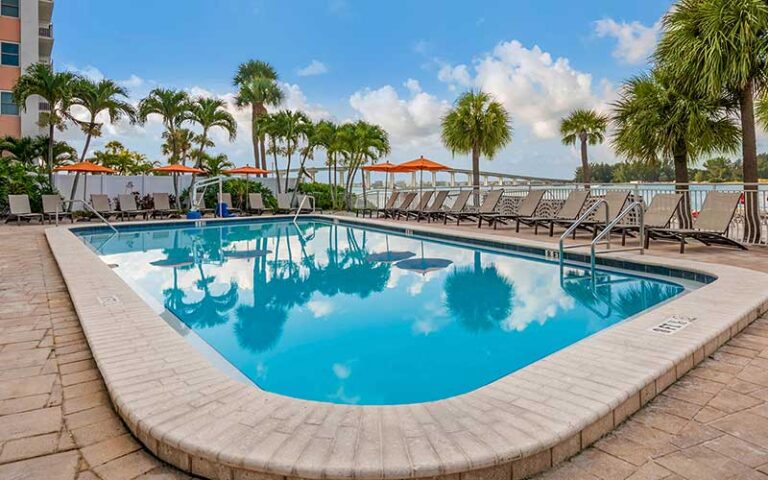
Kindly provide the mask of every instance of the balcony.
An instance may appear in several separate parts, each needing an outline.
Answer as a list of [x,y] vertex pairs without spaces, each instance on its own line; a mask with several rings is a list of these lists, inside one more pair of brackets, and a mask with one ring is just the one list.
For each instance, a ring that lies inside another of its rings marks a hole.
[[39,54],[40,58],[50,57],[52,52],[54,40],[53,37],[53,28],[52,24],[45,24],[39,26]]
[[51,108],[50,107],[50,103],[41,101],[38,106],[40,112],[50,112]]
[[41,56],[40,55],[38,63],[46,65],[50,65],[52,64],[52,60],[51,57],[47,57]]
[[54,2],[51,0],[38,0],[38,15],[40,23],[50,23],[52,19],[52,13]]

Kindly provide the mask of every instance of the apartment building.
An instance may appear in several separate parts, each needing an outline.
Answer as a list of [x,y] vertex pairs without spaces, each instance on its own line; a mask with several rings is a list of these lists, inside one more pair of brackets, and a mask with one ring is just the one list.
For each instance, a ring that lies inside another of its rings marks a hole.
[[26,109],[22,110],[14,103],[11,91],[22,72],[31,64],[41,62],[50,64],[54,40],[52,24],[53,0],[0,0],[0,136],[10,135],[15,136],[40,135],[46,132],[38,125],[40,112],[50,108],[41,98],[34,96],[27,101]]

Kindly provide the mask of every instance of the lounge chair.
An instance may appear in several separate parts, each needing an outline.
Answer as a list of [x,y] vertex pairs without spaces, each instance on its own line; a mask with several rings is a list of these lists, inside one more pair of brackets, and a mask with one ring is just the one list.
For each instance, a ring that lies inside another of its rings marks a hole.
[[179,215],[180,211],[176,208],[172,208],[170,204],[170,197],[168,193],[152,193],[154,208],[150,211],[153,218],[165,216],[169,217],[173,215]]
[[113,216],[120,216],[121,212],[116,210],[114,210],[110,207],[108,195],[104,194],[91,194],[91,205],[93,209],[101,215],[107,220]]
[[747,251],[747,247],[738,242],[727,237],[728,229],[738,207],[741,196],[741,192],[721,192],[713,191],[708,193],[702,208],[691,229],[648,228],[646,232],[645,247],[649,248],[650,239],[675,240],[680,242],[680,254],[685,252],[686,239],[690,238],[698,241],[708,246],[715,244],[735,247]]
[[300,213],[312,213],[315,211],[314,198],[310,196],[302,194],[297,194],[296,199],[297,205],[294,210]]
[[464,211],[449,215],[453,218],[455,218],[458,226],[463,220],[469,220],[473,221],[478,220],[483,215],[490,215],[495,212],[503,194],[503,190],[493,190],[488,192],[478,210],[474,211]]
[[292,198],[292,194],[281,193],[276,195],[278,205],[274,212],[276,214],[289,214],[295,211],[295,208],[293,208],[291,202]]
[[134,194],[120,194],[118,197],[120,215],[122,220],[124,220],[129,217],[134,218],[141,215],[146,220],[150,210],[138,208]]
[[63,203],[61,196],[57,194],[53,194],[49,195],[42,195],[43,211],[44,219],[48,219],[49,223],[50,223],[52,219],[56,219],[57,213],[58,211],[58,218],[69,218],[73,224],[74,222],[74,217],[73,212],[67,211]]
[[229,212],[235,214],[240,214],[242,209],[234,207],[231,194],[230,193],[222,192],[220,197],[219,203],[223,203],[226,204]]
[[394,208],[395,205],[401,194],[398,192],[393,192],[389,198],[386,202],[383,208],[371,209],[369,216],[372,218],[373,212],[376,212],[378,218],[380,214],[388,211]]
[[[611,191],[606,193],[603,197],[608,206],[608,222],[612,221],[622,212],[630,194],[630,191]],[[605,222],[604,207],[600,206],[594,213],[591,219],[579,223],[579,227],[592,233],[595,237],[600,229],[605,227]],[[561,220],[556,223],[566,229],[578,220],[578,218],[572,221]],[[576,238],[576,231],[573,231],[573,237]]]
[[32,213],[28,195],[24,194],[19,195],[8,195],[10,214],[6,219],[6,223],[14,218],[20,226],[22,220],[27,220],[38,219],[42,225],[44,217],[42,213]]
[[[683,198],[683,194],[673,193],[655,195],[643,216],[645,228],[653,228],[664,229],[669,228],[671,220],[678,209]],[[622,246],[626,245],[626,236],[639,231],[639,224],[618,224],[613,231],[620,231],[622,236]]]
[[572,222],[578,219],[585,204],[591,193],[587,190],[577,190],[570,192],[566,200],[554,216],[550,217],[531,217],[518,220],[527,225],[534,227],[534,234],[538,234],[538,229],[539,225],[548,226],[550,238],[554,235],[554,226],[562,222]]
[[428,222],[431,221],[432,216],[439,213],[443,211],[445,202],[449,193],[449,192],[445,190],[436,193],[435,199],[430,206],[416,214],[416,218],[419,223],[422,219],[426,219]]
[[422,193],[419,200],[416,204],[412,204],[410,209],[400,211],[398,217],[402,214],[407,222],[411,217],[416,218],[419,213],[425,210],[428,206],[435,192],[433,191],[427,191]]
[[248,193],[248,200],[249,204],[248,211],[250,213],[255,213],[258,215],[262,215],[266,211],[272,211],[272,209],[265,206],[262,195],[259,193]]
[[393,208],[384,213],[384,217],[387,217],[395,219],[401,212],[406,211],[410,209],[417,196],[416,192],[408,192],[401,195],[400,203]]
[[197,202],[194,206],[194,209],[200,212],[201,216],[205,216],[206,214],[210,214],[215,215],[215,209],[206,207],[205,196],[204,194],[199,196]]
[[436,220],[442,219],[446,225],[449,218],[455,219],[459,215],[464,212],[472,192],[468,190],[460,191],[450,208],[444,211],[434,213],[432,217]]
[[483,221],[488,222],[489,226],[493,226],[495,230],[499,223],[507,225],[509,220],[516,220],[516,230],[518,233],[521,219],[534,217],[537,210],[546,192],[545,190],[530,190],[519,204],[516,212],[512,214],[504,214],[493,212],[480,214],[478,217],[478,229],[482,226]]

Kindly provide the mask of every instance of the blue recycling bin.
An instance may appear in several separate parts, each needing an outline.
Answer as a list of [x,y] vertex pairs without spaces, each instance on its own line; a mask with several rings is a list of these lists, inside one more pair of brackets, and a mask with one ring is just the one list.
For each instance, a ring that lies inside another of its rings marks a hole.
[[202,218],[202,216],[201,212],[196,210],[192,210],[187,213],[186,218],[192,220],[197,220]]
[[229,213],[228,206],[226,203],[218,203],[216,209],[216,216],[222,218],[227,218],[233,216]]

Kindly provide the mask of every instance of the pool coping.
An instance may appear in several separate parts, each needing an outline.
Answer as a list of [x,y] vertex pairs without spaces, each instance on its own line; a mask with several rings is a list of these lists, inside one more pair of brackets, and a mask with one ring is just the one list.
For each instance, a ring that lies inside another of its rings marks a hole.
[[[594,443],[768,309],[768,275],[731,266],[624,253],[612,255],[620,261],[691,272],[717,279],[683,296],[602,331],[477,390],[444,400],[412,405],[380,406],[339,405],[288,398],[237,382],[213,366],[164,321],[129,286],[69,230],[78,226],[46,229],[46,235],[114,405],[129,428],[156,456],[190,473],[211,478],[307,478],[320,479],[383,478],[523,478],[549,468]],[[409,232],[493,244],[554,251],[552,244],[476,232],[452,231],[428,225],[409,223],[401,227]],[[649,330],[675,314],[696,317],[696,322],[670,336]],[[343,216],[317,215],[313,217],[390,229],[400,227],[388,222]]]

